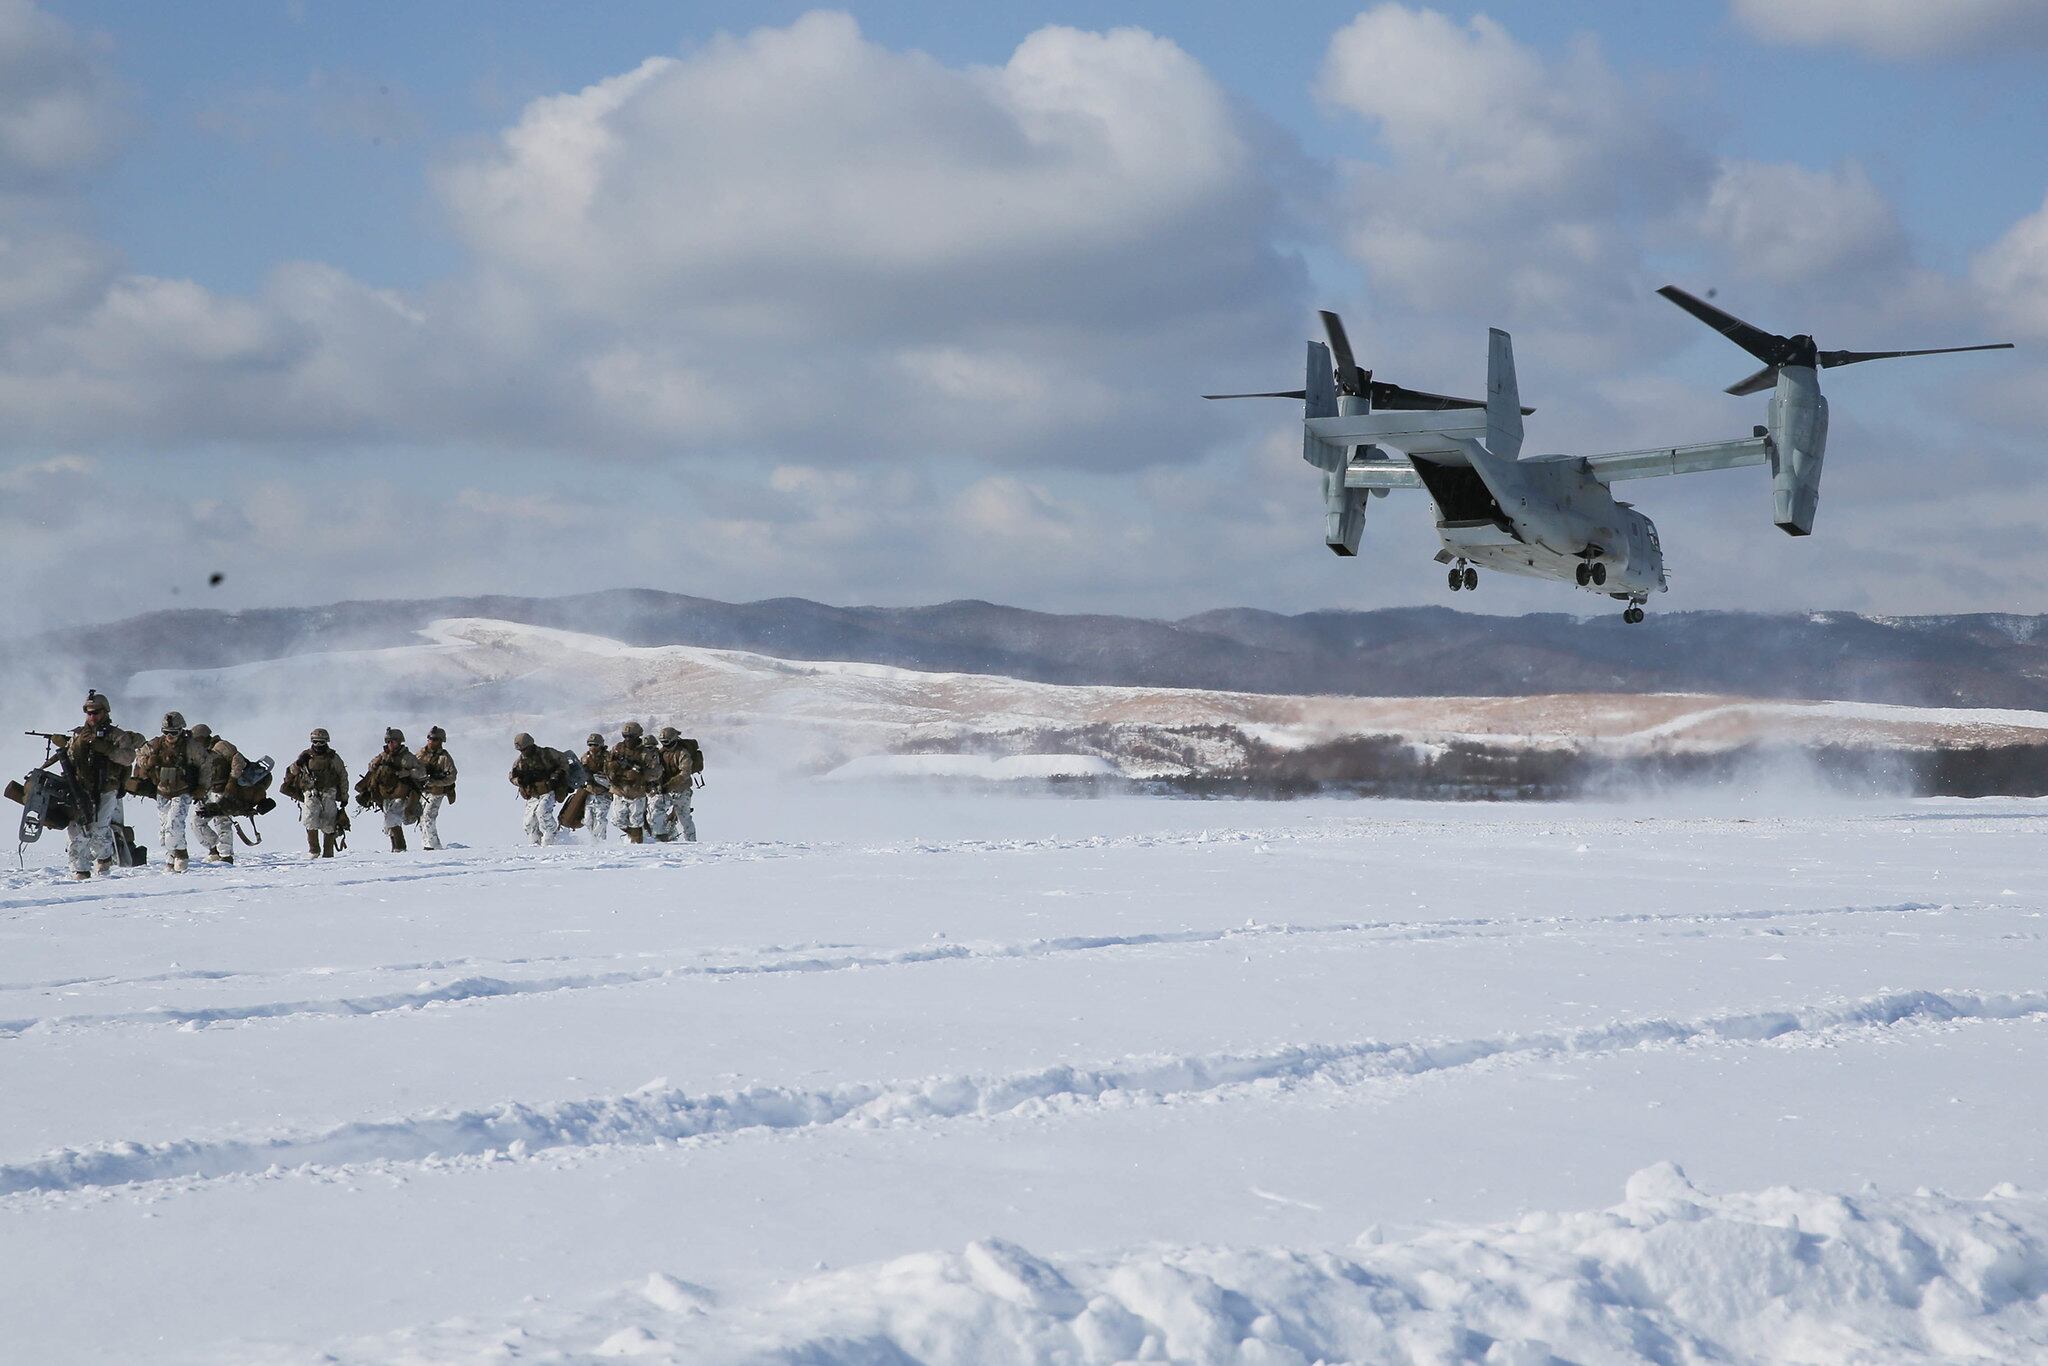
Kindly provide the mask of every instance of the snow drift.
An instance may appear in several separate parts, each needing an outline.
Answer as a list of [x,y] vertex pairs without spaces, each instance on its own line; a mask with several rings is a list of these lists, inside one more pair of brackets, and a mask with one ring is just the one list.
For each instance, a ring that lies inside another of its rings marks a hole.
[[1718,1196],[1700,1192],[1677,1166],[1665,1162],[1632,1176],[1621,1203],[1599,1211],[1530,1214],[1507,1224],[1442,1228],[1392,1242],[1369,1230],[1345,1253],[1173,1247],[1051,1259],[998,1239],[807,1278],[763,1298],[730,1303],[660,1272],[586,1310],[491,1328],[456,1324],[353,1345],[329,1360],[488,1359],[493,1349],[546,1358],[643,1357],[690,1362],[873,1363],[1109,1363],[1136,1360],[1289,1364],[1329,1361],[1473,1361],[1502,1362],[2027,1360],[2048,1351],[2048,1200],[2003,1187],[1976,1201],[1936,1194],[1840,1196],[1787,1188]]

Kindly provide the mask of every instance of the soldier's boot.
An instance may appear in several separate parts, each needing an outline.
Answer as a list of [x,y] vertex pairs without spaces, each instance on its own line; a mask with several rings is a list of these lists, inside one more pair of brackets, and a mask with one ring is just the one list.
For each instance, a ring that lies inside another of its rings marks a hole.
[[629,842],[637,845],[643,843],[644,831],[637,827],[625,829],[624,834]]
[[223,864],[231,866],[235,863],[235,858],[232,850],[225,853],[217,855],[217,860]]
[[74,870],[72,874],[73,881],[82,881],[89,880],[93,874],[89,871],[85,870]]
[[113,859],[96,859],[94,867],[94,876],[110,876],[113,866]]
[[326,833],[321,836],[322,847],[320,851],[320,857],[331,858],[335,856],[337,841],[337,835],[333,833]]
[[397,852],[407,852],[407,844],[402,827],[394,826],[389,828],[392,851]]
[[[211,863],[223,861],[223,856],[219,850],[209,848],[206,854],[206,861]],[[227,861],[231,861],[230,855]]]
[[172,852],[169,857],[167,867],[171,872],[180,873],[187,871],[189,864],[189,854],[187,850],[180,849]]
[[[306,831],[309,849],[309,856],[316,858],[323,856],[322,845],[322,836],[319,832],[310,829]],[[331,854],[332,835],[328,835],[326,839],[329,846],[328,852]]]

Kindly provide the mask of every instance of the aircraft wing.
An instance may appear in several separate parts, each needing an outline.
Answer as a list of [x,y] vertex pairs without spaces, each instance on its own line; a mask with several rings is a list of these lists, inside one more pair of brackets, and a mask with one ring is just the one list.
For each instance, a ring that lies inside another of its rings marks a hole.
[[1418,489],[1424,486],[1411,463],[1398,461],[1356,461],[1346,467],[1344,484],[1347,489]]
[[1768,437],[1759,436],[1739,440],[1582,456],[1590,476],[1604,483],[1764,464],[1770,459],[1770,443]]

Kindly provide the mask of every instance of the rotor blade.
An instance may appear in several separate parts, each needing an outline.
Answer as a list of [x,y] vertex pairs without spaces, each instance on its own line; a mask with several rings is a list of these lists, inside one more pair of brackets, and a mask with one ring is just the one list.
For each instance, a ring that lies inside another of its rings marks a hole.
[[1740,396],[1752,394],[1775,387],[1778,379],[1778,366],[1768,365],[1762,369],[1726,389],[1727,393]]
[[1334,312],[1323,310],[1320,314],[1336,365],[1338,388],[1345,395],[1358,395],[1364,387],[1363,378],[1355,361],[1341,318]]
[[1830,351],[1818,353],[1818,362],[1821,368],[1829,368],[1877,359],[2008,349],[2012,349],[2012,343],[1999,343],[1956,347],[1872,352]]
[[[1484,401],[1408,389],[1391,383],[1376,381],[1369,385],[1374,408],[1388,410],[1435,411],[1485,407]],[[1526,407],[1521,410],[1524,415],[1534,414],[1535,409]]]
[[1291,391],[1271,391],[1251,393],[1205,394],[1201,396],[1205,399],[1284,398],[1303,400],[1306,396],[1305,390],[1295,390]]
[[1775,363],[1789,343],[1789,339],[1760,329],[1674,286],[1668,285],[1660,288],[1657,292],[1757,358],[1768,363]]

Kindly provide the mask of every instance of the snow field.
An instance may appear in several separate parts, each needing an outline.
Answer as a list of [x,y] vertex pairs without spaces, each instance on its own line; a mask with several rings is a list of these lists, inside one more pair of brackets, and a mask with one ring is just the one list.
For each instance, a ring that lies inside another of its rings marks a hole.
[[0,877],[0,1088],[20,1101],[0,1124],[0,1307],[29,1359],[542,1360],[639,1353],[675,1360],[1254,1360],[1500,1358],[2033,1356],[2043,1343],[2043,1112],[2037,1077],[2048,1030],[2038,849],[2048,803],[1911,803],[1752,819],[1652,818],[1628,809],[1083,801],[735,792],[720,823],[816,837],[653,848],[484,848],[133,875],[76,887],[39,868]]

